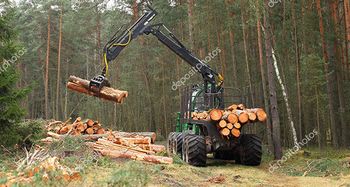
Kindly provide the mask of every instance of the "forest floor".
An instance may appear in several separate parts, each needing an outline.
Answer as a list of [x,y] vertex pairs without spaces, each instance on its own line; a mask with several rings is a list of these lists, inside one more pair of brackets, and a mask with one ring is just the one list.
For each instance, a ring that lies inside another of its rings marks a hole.
[[[257,167],[251,167],[235,164],[234,161],[225,161],[208,158],[208,167],[192,167],[182,162],[178,157],[174,157],[174,164],[170,165],[162,165],[152,164],[136,161],[123,160],[123,159],[112,160],[107,158],[91,159],[87,152],[78,150],[76,155],[72,154],[66,157],[61,160],[62,164],[72,168],[80,168],[81,174],[81,181],[65,182],[57,180],[51,180],[47,181],[39,180],[34,181],[30,186],[174,186],[178,187],[183,186],[294,186],[315,186],[319,187],[324,186],[350,186],[350,154],[349,150],[338,151],[332,150],[323,151],[321,154],[315,150],[311,150],[303,151],[287,160],[279,169],[272,173],[269,172],[269,167],[272,160],[270,156],[264,156],[262,164]],[[4,156],[0,158],[0,187],[2,182],[5,183],[6,179],[1,174],[11,171],[11,165],[12,159]]]

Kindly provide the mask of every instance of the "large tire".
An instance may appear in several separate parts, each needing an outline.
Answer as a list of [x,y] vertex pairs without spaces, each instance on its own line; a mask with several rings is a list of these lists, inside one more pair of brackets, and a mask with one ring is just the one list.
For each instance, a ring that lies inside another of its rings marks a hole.
[[256,166],[260,165],[262,157],[262,147],[260,138],[255,135],[251,134],[243,134],[240,139],[240,144],[238,148],[238,154],[236,158],[236,163],[249,166]]
[[179,155],[181,157],[182,157],[182,153],[183,139],[184,138],[183,135],[185,134],[181,133],[175,133],[174,138],[173,153]]
[[183,160],[187,163],[194,166],[206,166],[207,154],[205,138],[202,136],[189,134],[184,137],[183,152]]
[[174,142],[174,138],[176,133],[174,132],[170,132],[167,139],[167,152],[168,156],[173,156],[171,155],[177,154],[173,152]]

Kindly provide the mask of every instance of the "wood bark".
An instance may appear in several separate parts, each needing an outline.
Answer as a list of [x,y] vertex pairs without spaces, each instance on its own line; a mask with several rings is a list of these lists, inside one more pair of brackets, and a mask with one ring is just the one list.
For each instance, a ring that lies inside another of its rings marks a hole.
[[114,89],[109,87],[103,87],[100,91],[94,90],[89,89],[89,81],[74,76],[70,76],[69,81],[66,87],[74,91],[86,94],[92,96],[111,101],[118,103],[122,103],[124,99],[128,97],[128,92]]
[[98,151],[102,154],[102,155],[111,157],[112,158],[124,158],[136,160],[145,161],[153,163],[162,164],[171,164],[173,163],[173,159],[168,157],[157,156],[153,155],[142,154],[129,151],[125,151],[111,150],[102,149]]
[[[255,104],[253,92],[252,85],[252,81],[250,73],[250,69],[248,55],[248,50],[247,41],[246,36],[247,38],[246,27],[246,23],[244,15],[244,11],[242,11],[241,14],[242,27],[243,39],[244,52],[245,58],[246,69],[246,73],[248,77],[249,90],[251,102],[252,102],[252,106],[255,106]],[[243,8],[244,7],[243,0],[241,0],[241,8]]]
[[300,74],[300,62],[299,43],[298,32],[296,19],[296,15],[295,8],[296,2],[297,1],[293,0],[292,5],[292,11],[293,29],[294,41],[296,69],[296,79],[297,93],[298,113],[298,121],[299,135],[299,139],[302,139],[303,135],[302,124],[302,95],[301,91]]
[[282,150],[280,138],[280,121],[278,112],[277,97],[275,82],[274,83],[275,77],[273,69],[272,49],[271,34],[271,30],[269,22],[269,14],[268,9],[269,11],[268,1],[265,1],[265,6],[266,13],[264,13],[264,26],[266,31],[265,36],[265,49],[267,61],[267,73],[269,89],[270,110],[272,123],[272,139],[274,147],[274,155],[275,159],[281,159],[282,155]]
[[339,112],[339,118],[341,129],[337,134],[340,133],[341,137],[341,144],[342,146],[346,146],[347,138],[347,126],[345,120],[345,106],[344,91],[344,87],[342,79],[343,77],[343,70],[345,62],[342,63],[341,45],[339,45],[338,40],[340,40],[340,32],[338,26],[339,22],[338,11],[338,2],[334,0],[332,0],[330,3],[331,8],[331,12],[333,20],[333,25],[335,36],[333,50],[334,55],[333,62],[335,62],[336,70],[337,91],[338,95],[339,107],[338,114]]
[[[261,76],[262,84],[262,88],[264,100],[264,107],[265,111],[269,111],[269,104],[266,85],[266,75],[264,67],[263,52],[261,29],[261,22],[260,17],[261,17],[259,5],[259,1],[257,0],[256,0],[257,10],[257,30],[259,57],[259,64]],[[267,125],[266,131],[267,133],[268,147],[271,153],[273,153],[272,132],[271,121],[272,120],[268,119],[266,121],[266,127]]]
[[49,101],[48,91],[49,83],[49,66],[50,48],[50,30],[51,26],[50,13],[50,8],[48,11],[48,17],[47,34],[47,46],[46,55],[45,72],[45,118],[48,119],[49,119],[49,107],[48,109]]
[[113,135],[117,137],[135,137],[140,136],[147,137],[151,138],[151,143],[155,143],[156,139],[156,133],[152,132],[120,132],[117,131],[113,132]]
[[292,112],[290,107],[289,100],[286,90],[285,86],[280,76],[278,67],[277,62],[277,60],[275,56],[274,50],[275,49],[271,48],[272,52],[272,55],[274,68],[276,75],[278,81],[281,87],[283,96],[285,103],[287,112],[288,120],[290,124],[290,128],[292,132],[292,137],[294,142],[294,146],[298,146],[298,140],[297,136],[293,119]]
[[349,57],[350,49],[350,2],[349,0],[345,0],[343,1],[344,13],[344,19],[345,25],[344,23],[345,35],[345,55],[347,70],[350,71],[350,55]]
[[63,8],[62,6],[60,11],[59,26],[59,33],[58,50],[58,55],[57,68],[57,72],[56,95],[56,115],[55,119],[59,119],[59,110],[60,102],[59,104],[60,98],[60,90],[61,72],[61,54],[62,36],[62,26],[63,12]]
[[333,84],[331,75],[330,74],[329,59],[327,50],[327,46],[325,38],[325,34],[323,22],[323,18],[322,11],[321,2],[320,0],[316,0],[316,6],[319,19],[319,29],[321,37],[321,41],[323,54],[324,65],[326,81],[327,81],[327,91],[329,107],[329,114],[331,125],[332,138],[332,142],[333,146],[337,147],[339,146],[337,133],[335,113],[334,104],[333,98],[334,98],[333,90],[332,85]]
[[[88,140],[96,140],[103,137],[107,137],[109,135],[107,134],[96,134],[92,135],[83,135],[79,136],[83,139]],[[67,137],[75,137],[72,135],[61,135],[53,132],[49,132],[46,134],[50,137],[52,137],[56,139],[60,139],[59,140],[63,139]]]

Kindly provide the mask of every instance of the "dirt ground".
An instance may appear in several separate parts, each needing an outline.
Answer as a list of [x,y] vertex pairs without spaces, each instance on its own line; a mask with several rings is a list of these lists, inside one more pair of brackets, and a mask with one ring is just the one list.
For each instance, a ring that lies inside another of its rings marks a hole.
[[[99,170],[99,176],[106,179],[106,176],[117,175],[112,173],[119,169],[125,178],[121,179],[120,177],[113,182],[103,182],[97,183],[102,186],[169,186],[173,187],[192,186],[269,186],[294,187],[298,186],[323,187],[331,187],[335,186],[350,187],[350,174],[345,175],[321,177],[301,176],[289,176],[281,172],[270,173],[268,170],[268,164],[264,162],[261,166],[255,167],[251,167],[235,164],[234,162],[209,159],[207,167],[193,167],[186,164],[160,165],[155,165],[143,163],[135,161],[116,161],[116,168],[106,168],[102,170]],[[143,173],[147,173],[149,177],[142,181],[133,181],[138,174],[131,171],[128,167],[130,164],[135,165],[141,173],[138,177],[142,177]],[[81,186],[96,186],[98,179],[94,178],[93,183],[86,181]],[[127,176],[131,177],[128,180]]]

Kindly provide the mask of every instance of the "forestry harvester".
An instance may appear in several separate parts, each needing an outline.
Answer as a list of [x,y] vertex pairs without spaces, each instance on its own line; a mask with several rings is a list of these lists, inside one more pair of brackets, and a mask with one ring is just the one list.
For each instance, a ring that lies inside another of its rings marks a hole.
[[229,100],[227,95],[224,95],[223,78],[220,74],[215,71],[207,64],[192,54],[175,36],[164,24],[160,23],[151,25],[151,22],[157,14],[155,10],[148,6],[148,10],[137,21],[124,31],[116,33],[105,46],[103,52],[103,60],[105,65],[101,74],[84,83],[91,95],[98,97],[103,94],[101,90],[110,89],[110,84],[106,78],[108,71],[108,64],[119,56],[122,50],[126,48],[132,40],[143,34],[147,35],[152,34],[163,44],[176,54],[198,72],[202,75],[204,83],[200,84],[192,85],[184,89],[181,93],[181,99],[180,110],[177,114],[176,132],[171,132],[168,137],[167,144],[167,149],[169,154],[177,154],[186,162],[195,166],[206,166],[207,154],[213,153],[214,157],[218,159],[233,160],[237,163],[254,166],[260,165],[262,153],[261,141],[256,135],[240,133],[244,124],[235,125],[235,132],[228,131],[229,135],[223,136],[217,125],[218,121],[209,120],[204,118],[194,119],[193,114],[200,114],[204,113],[209,114],[213,109],[223,113],[220,115],[225,116],[225,105]]

